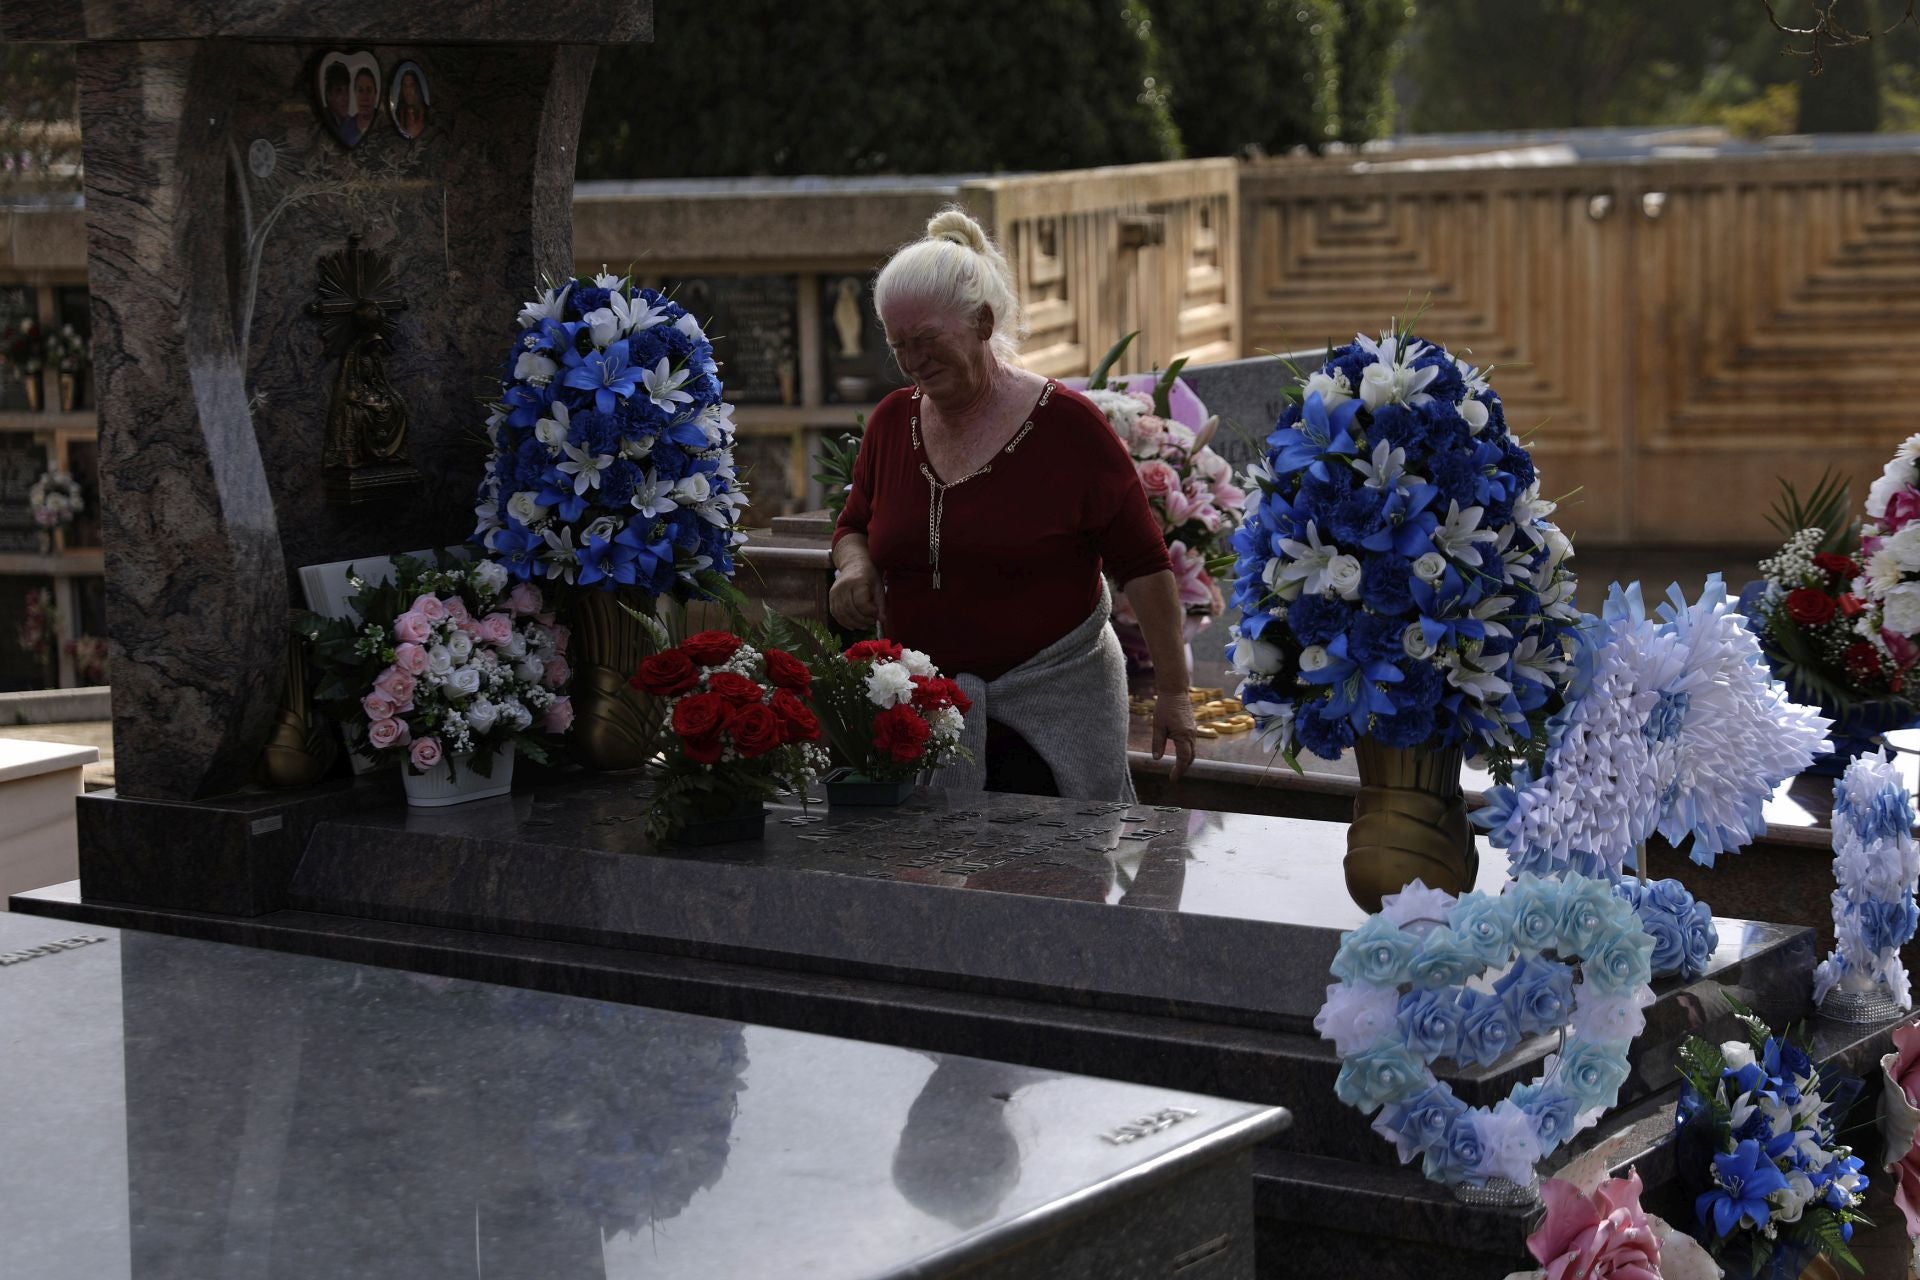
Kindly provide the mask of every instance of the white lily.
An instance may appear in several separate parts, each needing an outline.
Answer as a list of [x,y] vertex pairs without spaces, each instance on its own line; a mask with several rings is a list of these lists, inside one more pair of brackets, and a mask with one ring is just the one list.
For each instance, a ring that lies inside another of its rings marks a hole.
[[640,332],[664,322],[666,311],[665,305],[656,306],[640,296],[629,297],[623,294],[615,294],[609,304],[616,313],[623,335]]
[[662,356],[653,368],[644,370],[642,376],[646,391],[653,404],[665,413],[676,413],[678,405],[692,402],[693,396],[681,389],[691,376],[687,368],[672,369],[668,357]]
[[538,351],[521,351],[515,362],[513,377],[535,386],[545,386],[558,373],[559,364]]
[[631,503],[641,516],[650,518],[671,513],[678,506],[673,497],[673,483],[661,479],[655,471],[647,470],[635,486]]
[[1462,509],[1456,501],[1450,501],[1448,513],[1445,520],[1432,536],[1433,545],[1443,553],[1463,564],[1477,566],[1482,562],[1478,544],[1495,541],[1497,535],[1492,531],[1479,529],[1485,509],[1477,505]]
[[558,578],[570,583],[575,581],[578,567],[577,550],[573,544],[573,529],[562,525],[557,531],[552,525],[541,532],[548,548],[549,557],[545,575],[550,579]]
[[1277,590],[1289,584],[1298,583],[1300,591],[1317,593],[1333,589],[1329,574],[1331,563],[1341,553],[1337,545],[1321,543],[1318,537],[1316,523],[1310,520],[1307,527],[1307,539],[1305,543],[1292,539],[1281,539],[1280,546],[1284,559],[1277,558],[1269,564],[1277,580],[1268,584]]
[[1407,491],[1410,486],[1404,482],[1407,475],[1405,449],[1390,446],[1384,439],[1374,446],[1370,460],[1355,461],[1355,469],[1366,477],[1365,487],[1382,490]]
[[571,286],[571,282],[559,288],[546,290],[537,298],[524,304],[517,317],[520,328],[531,328],[548,319],[557,319],[562,315]]
[[1495,620],[1502,613],[1513,606],[1513,597],[1493,596],[1484,599],[1474,605],[1469,615],[1483,623],[1487,636],[1499,638],[1507,638],[1511,636],[1510,630],[1503,624]]
[[610,290],[619,288],[623,282],[623,277],[612,274],[603,263],[602,271],[593,277],[593,282],[596,287]]
[[593,454],[589,449],[568,443],[561,446],[567,458],[557,464],[559,470],[572,476],[574,492],[578,495],[585,495],[589,489],[600,488],[602,473],[615,461],[612,454]]
[[723,529],[735,521],[738,511],[747,501],[746,495],[736,490],[731,490],[715,494],[694,509],[703,520]]

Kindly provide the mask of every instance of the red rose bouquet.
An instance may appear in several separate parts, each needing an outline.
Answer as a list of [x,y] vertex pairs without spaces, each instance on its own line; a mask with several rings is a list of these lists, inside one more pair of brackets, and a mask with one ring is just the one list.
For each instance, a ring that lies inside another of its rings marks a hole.
[[729,816],[788,790],[804,794],[827,761],[818,745],[822,728],[808,701],[812,675],[806,665],[781,649],[757,649],[731,632],[704,631],[644,659],[629,684],[657,700],[664,714],[663,766],[648,819],[648,833],[663,838],[690,820]]
[[862,641],[840,653],[826,653],[814,666],[814,698],[835,755],[862,780],[880,782],[908,779],[967,757],[959,739],[970,701],[955,682],[942,676],[926,655],[885,639]]

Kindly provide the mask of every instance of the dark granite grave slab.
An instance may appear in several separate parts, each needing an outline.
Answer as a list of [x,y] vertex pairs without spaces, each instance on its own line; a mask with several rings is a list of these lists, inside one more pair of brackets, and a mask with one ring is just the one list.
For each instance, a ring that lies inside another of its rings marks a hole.
[[7,915],[0,925],[0,1080],[12,1119],[0,1133],[0,1229],[8,1271],[50,1280],[244,1275],[277,1277],[570,1276],[1123,1277],[1252,1275],[1250,1146],[1286,1123],[1280,1110],[1015,1066],[253,949]]

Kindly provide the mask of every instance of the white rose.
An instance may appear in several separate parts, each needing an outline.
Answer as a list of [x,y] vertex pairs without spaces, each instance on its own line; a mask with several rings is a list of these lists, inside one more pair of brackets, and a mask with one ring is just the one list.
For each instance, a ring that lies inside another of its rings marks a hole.
[[620,452],[623,457],[632,460],[638,460],[647,457],[653,448],[655,437],[647,436],[640,438],[629,438],[623,441],[620,447]]
[[508,502],[508,513],[524,525],[531,526],[546,516],[550,509],[537,501],[538,495],[532,491],[522,491],[513,495]]
[[481,684],[481,672],[473,666],[463,666],[452,671],[447,680],[447,686],[460,695],[471,696],[479,692]]
[[536,654],[526,654],[515,664],[514,673],[520,679],[537,685],[545,673],[545,662]]
[[1446,561],[1440,554],[1430,551],[1421,555],[1413,561],[1412,571],[1419,580],[1430,585],[1439,582],[1444,575],[1446,568]]
[[455,631],[449,638],[446,646],[455,662],[465,664],[471,656],[473,648],[473,640],[465,632]]
[[487,733],[493,728],[500,713],[500,708],[486,699],[477,699],[467,709],[465,715],[466,724],[476,733],[483,735]]
[[1354,397],[1344,374],[1336,372],[1332,374],[1322,371],[1317,371],[1306,378],[1303,388],[1303,399],[1319,393],[1326,408],[1331,409]]
[[478,589],[484,594],[495,594],[505,589],[509,578],[507,570],[495,561],[487,560],[476,565],[472,572],[472,579]]
[[620,337],[620,324],[617,316],[611,308],[600,308],[583,316],[582,320],[589,327],[595,347],[604,350]]
[[510,701],[501,706],[500,715],[515,732],[526,731],[532,724],[533,718],[531,713],[517,701]]
[[587,538],[597,538],[603,541],[610,541],[618,530],[618,526],[613,517],[602,515],[590,523],[582,533],[582,545]]
[[1302,650],[1300,657],[1300,667],[1303,672],[1316,672],[1325,668],[1329,663],[1329,655],[1326,648],[1319,645],[1311,645]]
[[1905,489],[1914,485],[1916,480],[1916,468],[1914,463],[1896,456],[1885,464],[1882,475],[1875,480],[1870,487],[1866,507],[1869,518],[1876,521],[1884,517],[1891,498]]
[[556,450],[566,443],[569,437],[569,430],[567,426],[551,418],[542,418],[535,426],[535,438],[548,448]]
[[531,351],[523,351],[516,360],[513,377],[537,385],[543,385],[551,380],[558,371],[559,366],[552,360],[537,352]]
[[1268,642],[1256,638],[1236,635],[1230,646],[1229,655],[1234,673],[1245,676],[1259,676],[1270,675],[1278,671],[1284,658],[1280,648]]
[[1725,1066],[1729,1069],[1736,1071],[1754,1064],[1756,1060],[1752,1047],[1746,1041],[1728,1041],[1720,1045]]
[[451,672],[453,665],[452,655],[447,645],[435,645],[427,650],[427,670],[430,675],[438,677],[445,677]]
[[914,690],[911,680],[911,673],[903,663],[897,662],[877,663],[864,682],[869,699],[874,705],[883,709],[911,702]]
[[1359,597],[1362,575],[1362,567],[1357,557],[1342,552],[1330,558],[1326,570],[1328,582],[1342,598],[1351,601]]
[[711,484],[706,474],[699,472],[692,472],[673,485],[672,493],[675,500],[683,505],[696,505],[707,500],[712,493]]
[[1402,644],[1403,650],[1408,657],[1416,659],[1424,659],[1430,657],[1435,651],[1434,646],[1427,641],[1422,627],[1417,623],[1408,626],[1403,633]]
[[511,632],[509,640],[503,648],[503,652],[509,657],[516,659],[523,657],[528,653],[528,646],[526,638],[522,632],[517,629]]
[[1920,583],[1900,583],[1888,591],[1884,603],[1883,627],[1901,636],[1912,636],[1920,633]]
[[1359,397],[1370,410],[1375,410],[1393,401],[1396,395],[1397,383],[1394,370],[1384,363],[1376,362],[1363,371],[1359,392]]
[[910,649],[903,649],[899,663],[906,667],[911,676],[930,677],[936,674],[937,669],[926,654]]
[[1472,433],[1477,434],[1490,422],[1490,412],[1487,406],[1476,399],[1469,397],[1461,402],[1458,408],[1459,414]]

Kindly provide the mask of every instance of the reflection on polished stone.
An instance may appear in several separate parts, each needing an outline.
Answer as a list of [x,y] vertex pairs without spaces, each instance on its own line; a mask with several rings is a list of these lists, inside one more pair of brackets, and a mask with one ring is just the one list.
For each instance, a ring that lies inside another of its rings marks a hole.
[[[0,917],[0,951],[34,953],[0,969],[0,1085],[10,1115],[0,1141],[0,1270],[40,1280],[201,1277],[647,1277],[942,1275],[1027,1242],[1035,1221],[1134,1202],[1129,1170],[1170,1157],[1185,1170],[1210,1166],[1283,1124],[1283,1112],[1182,1093],[392,970],[16,915]],[[1101,1137],[1166,1108],[1193,1110],[1191,1119],[1131,1143]]]

